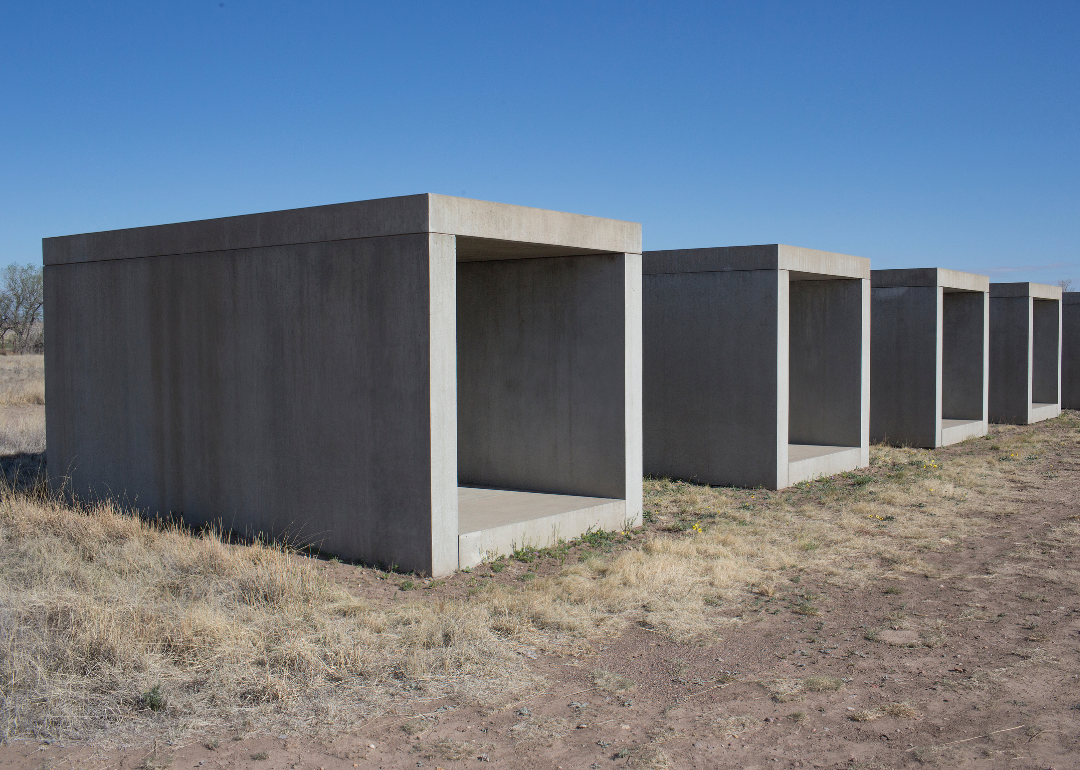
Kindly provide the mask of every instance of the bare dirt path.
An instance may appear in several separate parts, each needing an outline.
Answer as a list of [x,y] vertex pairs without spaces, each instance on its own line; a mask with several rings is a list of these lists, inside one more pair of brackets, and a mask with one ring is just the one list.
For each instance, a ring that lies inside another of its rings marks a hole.
[[[898,570],[858,588],[832,575],[796,569],[722,613],[741,624],[723,631],[720,642],[706,646],[675,643],[668,637],[636,625],[581,656],[525,653],[531,666],[548,680],[544,690],[509,706],[494,707],[450,699],[422,703],[402,700],[398,716],[383,716],[346,735],[270,736],[243,732],[147,749],[112,750],[19,742],[0,747],[0,768],[122,767],[225,768],[565,768],[886,768],[901,767],[1080,768],[1080,447],[1073,439],[1006,475],[995,511],[979,513],[989,525],[926,556],[924,575]],[[973,449],[943,449],[941,457]]]

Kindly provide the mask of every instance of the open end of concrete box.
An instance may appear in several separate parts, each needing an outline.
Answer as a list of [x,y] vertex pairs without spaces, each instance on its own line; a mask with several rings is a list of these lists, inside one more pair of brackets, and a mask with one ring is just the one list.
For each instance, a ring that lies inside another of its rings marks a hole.
[[457,267],[458,566],[473,566],[489,558],[527,548],[543,548],[594,530],[621,530],[640,524],[640,510],[628,510],[626,453],[627,267],[624,253],[565,253],[565,249],[500,242],[488,250],[480,239],[459,240]]
[[987,433],[988,288],[989,280],[986,276],[936,268],[872,270],[873,334],[871,400],[871,440],[901,446],[938,447]]
[[986,293],[947,288],[942,292],[941,367],[941,424],[938,445],[943,446],[986,434],[988,426],[986,416],[986,344],[988,332],[986,321]]
[[644,383],[645,467],[648,474],[720,485],[780,488],[802,481],[864,466],[868,463],[869,359],[869,259],[774,244],[649,252],[644,255]]
[[991,376],[990,417],[993,422],[1013,424],[1027,424],[1059,416],[1061,409],[1061,357],[1062,291],[1059,287],[1033,283],[991,283]]
[[788,479],[790,485],[856,468],[861,465],[863,425],[863,281],[828,276],[791,273],[788,289],[789,296]]

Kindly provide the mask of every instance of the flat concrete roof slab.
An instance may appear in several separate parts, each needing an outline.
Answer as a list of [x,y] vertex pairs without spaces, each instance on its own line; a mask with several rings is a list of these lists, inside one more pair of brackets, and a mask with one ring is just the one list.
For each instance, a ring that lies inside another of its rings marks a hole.
[[787,270],[792,272],[791,280],[809,280],[820,278],[868,279],[870,275],[870,259],[780,244],[761,245],[654,251],[650,251],[643,255],[643,274],[659,274],[730,271],[741,270]]
[[915,269],[871,270],[871,288],[926,287],[940,287],[953,290],[979,292],[988,292],[990,282],[987,276],[965,272],[938,268],[919,268]]
[[482,246],[466,240],[467,251],[482,258],[496,259],[600,253],[641,253],[641,224],[521,206],[425,193],[414,195],[337,204],[281,211],[66,236],[43,239],[43,257],[45,266],[62,264],[210,252],[424,233],[438,233],[537,246],[560,247],[484,257]]
[[990,296],[1006,298],[1011,297],[1029,297],[1042,299],[1061,300],[1063,293],[1061,287],[1029,282],[1017,282],[1013,283],[989,283]]

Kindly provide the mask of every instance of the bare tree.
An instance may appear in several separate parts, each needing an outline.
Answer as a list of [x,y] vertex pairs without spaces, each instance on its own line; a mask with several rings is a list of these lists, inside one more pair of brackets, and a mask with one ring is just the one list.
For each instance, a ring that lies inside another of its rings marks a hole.
[[43,272],[40,266],[11,264],[0,270],[0,348],[6,348],[9,343],[13,352],[19,353],[30,352],[38,346],[43,305]]
[[1072,284],[1072,279],[1062,279],[1058,281],[1058,285],[1062,288],[1063,292],[1069,291]]

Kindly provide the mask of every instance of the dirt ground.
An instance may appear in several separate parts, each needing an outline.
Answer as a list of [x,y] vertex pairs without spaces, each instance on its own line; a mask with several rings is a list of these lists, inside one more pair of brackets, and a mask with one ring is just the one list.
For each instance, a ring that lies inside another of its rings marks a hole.
[[[869,585],[855,586],[824,571],[791,568],[781,579],[717,610],[718,644],[681,644],[638,623],[575,654],[522,649],[522,657],[548,684],[533,695],[510,704],[482,704],[449,698],[422,702],[404,696],[384,715],[344,735],[319,732],[272,735],[240,726],[228,733],[125,748],[19,741],[0,746],[0,768],[379,768],[706,768],[888,768],[899,767],[1080,768],[1080,509],[1080,444],[1070,430],[1057,449],[1007,471],[994,511],[972,511],[987,524],[925,556],[925,570],[885,572]],[[371,600],[391,601],[403,592],[401,578],[324,560],[319,567],[353,591]],[[460,574],[448,580],[406,586],[430,601],[465,595],[476,576]],[[985,450],[985,444],[969,442],[934,453],[942,459]],[[887,535],[867,523],[867,550]],[[1056,429],[1047,427],[995,428],[997,433]],[[526,568],[511,562],[499,579]]]

